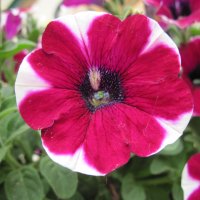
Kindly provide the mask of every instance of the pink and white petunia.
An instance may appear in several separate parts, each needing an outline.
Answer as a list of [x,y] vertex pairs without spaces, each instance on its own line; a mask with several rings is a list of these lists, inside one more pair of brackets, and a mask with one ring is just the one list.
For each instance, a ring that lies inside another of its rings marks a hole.
[[200,116],[200,37],[198,36],[199,37],[192,38],[188,43],[184,44],[181,45],[180,48],[179,47],[181,57],[184,76],[183,76],[186,81],[191,89],[194,101],[194,111],[193,115],[196,116]]
[[184,200],[200,200],[200,163],[200,153],[196,153],[198,154],[194,154],[188,161],[183,170],[182,175],[181,185],[183,189],[184,195]]
[[176,25],[181,28],[185,28],[196,22],[200,22],[200,1],[198,0],[145,0],[146,3],[156,8],[156,14],[160,17],[161,21],[161,23],[169,24],[173,24]]
[[11,40],[21,31],[22,27],[23,21],[25,18],[25,10],[20,9],[16,8],[9,10],[4,13],[3,14],[2,19],[3,17],[2,23],[4,30],[5,34],[5,38],[8,40]]
[[28,125],[34,129],[41,129],[42,143],[48,155],[56,162],[72,170],[91,175],[104,175],[128,162],[131,153],[141,156],[146,157],[156,153],[179,138],[186,127],[192,115],[193,105],[190,91],[184,81],[179,77],[180,67],[180,58],[177,47],[155,21],[142,15],[133,15],[122,21],[116,17],[109,14],[98,12],[83,12],[73,15],[68,15],[50,22],[44,32],[42,40],[42,48],[34,51],[25,58],[19,70],[15,87],[17,102],[20,113]]

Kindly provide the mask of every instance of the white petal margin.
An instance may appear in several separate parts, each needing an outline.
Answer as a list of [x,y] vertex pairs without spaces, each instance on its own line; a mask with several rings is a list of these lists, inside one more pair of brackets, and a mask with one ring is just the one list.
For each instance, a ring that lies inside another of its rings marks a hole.
[[149,18],[149,27],[150,25],[151,32],[148,43],[147,44],[141,54],[145,53],[149,51],[156,46],[162,44],[174,50],[176,53],[178,57],[180,65],[181,65],[181,60],[180,56],[179,51],[176,45],[173,41],[164,31],[156,21]]
[[19,106],[22,100],[30,93],[35,91],[39,91],[47,89],[51,87],[51,85],[49,84],[38,75],[36,73],[32,68],[28,61],[29,55],[30,57],[33,52],[31,53],[25,57],[21,65],[20,66],[17,76],[15,84],[15,90],[17,105]]
[[43,145],[44,148],[49,157],[55,162],[61,165],[62,166],[67,168],[73,171],[78,172],[89,175],[98,176],[103,176],[106,174],[103,174],[88,164],[84,157],[85,152],[84,154],[83,146],[82,146],[78,149],[77,150],[73,155],[58,155],[53,153],[48,150],[48,146],[47,148],[42,141]]
[[200,184],[200,181],[197,180],[193,178],[189,175],[188,168],[188,164],[186,164],[184,168],[182,173],[181,186],[183,190],[184,196],[184,200],[188,200],[190,196],[195,190],[199,188]]
[[74,35],[83,46],[87,47],[88,45],[88,38],[87,33],[92,23],[96,18],[106,14],[108,14],[104,12],[88,11],[84,11],[73,15],[67,15],[63,17],[60,17],[53,21],[59,22],[66,26]]
[[166,134],[161,145],[159,149],[155,150],[157,151],[152,153],[154,154],[158,152],[167,146],[167,145],[172,144],[181,136],[182,136],[183,132],[187,126],[191,118],[193,112],[193,108],[191,111],[183,114],[176,120],[172,121],[173,120],[168,120],[161,118],[156,118],[157,121],[165,131]]

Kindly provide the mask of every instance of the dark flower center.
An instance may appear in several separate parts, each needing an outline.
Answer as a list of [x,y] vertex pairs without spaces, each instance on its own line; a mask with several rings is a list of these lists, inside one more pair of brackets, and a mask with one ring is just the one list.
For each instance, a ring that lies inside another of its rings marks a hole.
[[197,86],[200,86],[200,65],[198,65],[189,75],[189,77],[193,84]]
[[89,70],[89,71],[86,75],[83,82],[80,86],[80,90],[83,97],[90,111],[94,112],[96,110],[105,106],[112,104],[116,102],[121,102],[123,99],[123,93],[120,81],[120,77],[118,73],[117,72],[113,72],[102,68],[100,69],[99,69],[94,68]]
[[187,16],[191,14],[191,10],[189,1],[187,0],[175,0],[174,3],[169,6],[169,8],[172,14],[174,19],[178,19],[181,16]]

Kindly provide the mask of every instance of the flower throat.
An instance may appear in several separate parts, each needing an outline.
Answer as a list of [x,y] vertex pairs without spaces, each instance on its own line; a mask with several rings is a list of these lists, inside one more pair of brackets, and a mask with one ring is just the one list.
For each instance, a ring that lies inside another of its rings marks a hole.
[[123,96],[122,89],[121,87],[119,74],[116,72],[112,72],[108,70],[104,69],[91,68],[86,75],[83,82],[80,86],[80,90],[85,101],[90,111],[94,112],[96,110],[105,106],[112,104],[116,102],[120,102],[123,100]]

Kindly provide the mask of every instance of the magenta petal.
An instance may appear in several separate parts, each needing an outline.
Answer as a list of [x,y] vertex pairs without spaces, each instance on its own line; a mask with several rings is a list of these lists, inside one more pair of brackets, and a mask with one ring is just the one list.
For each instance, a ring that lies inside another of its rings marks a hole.
[[87,159],[89,164],[93,165],[97,170],[103,173],[107,173],[117,168],[127,162],[131,151],[136,154],[142,156],[148,156],[156,152],[160,147],[164,139],[165,135],[165,131],[154,118],[136,109],[123,104],[115,104],[115,105],[99,110],[94,114],[90,123],[84,145]]
[[106,174],[110,172],[124,164],[129,160],[130,156],[131,148],[130,150],[131,144],[131,138],[130,129],[132,126],[125,122],[126,119],[125,114],[118,109],[119,105],[114,106],[106,107],[95,112],[90,122],[84,144],[85,155],[88,163],[93,166],[99,171],[104,174]]
[[125,118],[125,122],[130,126],[129,129],[131,136],[131,149],[133,153],[140,156],[145,156],[143,157],[149,156],[155,153],[159,150],[162,145],[163,142],[166,137],[166,131],[158,122],[155,118],[144,112],[126,105],[121,106],[121,104],[119,108],[121,112],[125,113],[126,117]]
[[191,195],[188,200],[200,200],[200,185],[199,188],[194,191]]
[[200,10],[200,1],[196,0],[189,0],[192,11]]
[[88,46],[90,57],[91,62],[90,63],[91,66],[104,66],[109,67],[109,64],[111,64],[112,60],[110,60],[110,56],[109,54],[113,48],[114,45],[117,41],[117,28],[121,22],[118,18],[108,14],[99,17],[94,20],[90,26],[90,27],[87,34],[88,34],[88,38],[89,42]]
[[[50,54],[54,54],[61,58],[72,65],[78,65],[83,67],[83,68],[87,66],[87,63],[82,51],[82,49],[84,49],[83,45],[83,41],[78,38],[78,36],[71,32],[69,28],[64,24],[61,21],[57,20],[58,21],[53,21],[49,23],[43,34],[42,41],[42,47],[45,52]],[[55,38],[60,38],[58,39]]]
[[19,106],[19,109],[22,116],[26,121],[27,124],[34,129],[40,129],[45,128],[51,126],[54,122],[56,120],[60,118],[62,114],[66,113],[65,114],[67,117],[69,112],[82,106],[83,108],[85,105],[83,101],[82,102],[80,96],[77,92],[72,90],[54,89],[49,89],[45,90],[31,93],[24,98],[21,102]]
[[28,61],[30,65],[39,76],[46,81],[52,85],[52,86],[60,88],[77,89],[75,85],[80,84],[81,78],[85,74],[84,67],[77,64],[72,57],[69,56],[68,60],[63,60],[59,57],[55,55],[51,54],[47,54],[43,49],[40,49],[35,51],[28,57]]
[[125,102],[133,106],[154,116],[169,120],[177,120],[181,115],[186,113],[190,113],[193,108],[192,105],[192,100],[191,93],[185,82],[183,80],[176,77],[167,77],[156,81],[155,82],[152,78],[152,82],[144,80],[139,83],[134,83],[134,78],[129,80],[130,81],[125,82],[125,91],[127,91],[126,96]]
[[188,161],[183,170],[182,175],[181,185],[183,189],[184,195],[184,199],[187,200],[200,200],[200,162],[200,153],[197,153],[191,156],[191,157]]
[[19,31],[21,27],[22,20],[19,14],[19,13],[16,15],[12,12],[11,11],[9,12],[8,13],[5,24],[5,35],[7,40],[11,40],[12,38],[16,36]]
[[[150,24],[150,20],[146,17],[142,15],[134,15],[128,18],[121,22],[115,17],[110,15],[105,15],[96,19],[95,19],[88,32],[89,42],[89,51],[91,59],[91,64],[94,66],[105,66],[112,69],[116,69],[122,71],[129,67],[133,63],[137,57],[145,48],[150,38],[151,29]],[[138,34],[138,33],[142,32],[142,35]]]
[[176,21],[172,21],[172,24],[174,24],[180,27],[181,28],[186,28],[194,23],[199,22],[200,22],[200,8],[199,10],[192,12],[191,15],[187,16],[188,17],[183,17]]
[[170,47],[165,44],[158,44],[153,48],[138,57],[136,61],[133,64],[123,75],[124,85],[135,82],[134,83],[134,84],[147,83],[154,83],[158,82],[171,75],[172,74],[178,74],[180,70],[180,65],[179,56],[178,56],[176,51]]
[[182,44],[179,49],[181,57],[182,66],[184,71],[184,73],[188,74],[194,70],[200,62],[200,37],[195,37],[186,44]]
[[194,87],[192,91],[194,102],[194,111],[193,115],[198,116],[200,116],[200,87]]
[[198,154],[193,155],[189,160],[187,164],[188,164],[188,172],[192,178],[193,177],[195,179],[199,180],[200,182],[200,169],[199,171],[200,167],[200,153],[196,153]]
[[74,109],[69,110],[69,112],[62,116],[59,120],[55,122],[53,126],[42,130],[42,138],[43,144],[48,150],[50,152],[56,155],[73,155],[76,151],[83,143],[86,136],[87,130],[89,124],[90,118],[90,114],[85,107],[78,104],[75,99],[74,103],[77,106],[71,105],[70,106]]

